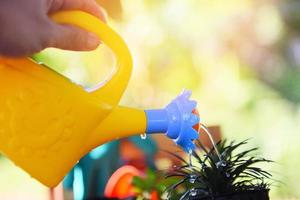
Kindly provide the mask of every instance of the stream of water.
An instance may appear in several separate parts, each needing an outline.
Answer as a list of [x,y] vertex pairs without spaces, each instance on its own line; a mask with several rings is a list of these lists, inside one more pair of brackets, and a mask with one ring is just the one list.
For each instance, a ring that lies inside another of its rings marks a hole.
[[144,133],[140,135],[141,139],[145,140],[147,138],[147,134],[145,133]]
[[198,134],[200,134],[201,127],[208,136],[218,157],[220,162],[222,162],[222,159],[220,154],[217,148],[214,140],[213,139],[212,135],[209,130],[204,124],[201,124],[199,125]]
[[[207,135],[208,136],[211,143],[212,144],[217,156],[218,156],[219,162],[215,163],[219,166],[222,167],[226,166],[226,162],[222,160],[221,156],[218,150],[215,142],[212,136],[212,135],[207,127],[203,124],[200,124],[199,122],[198,134],[200,134],[200,131],[202,128]],[[192,160],[192,155],[193,151],[191,149],[188,154],[189,158],[189,167],[191,168],[193,167]],[[193,179],[192,182],[194,182]]]

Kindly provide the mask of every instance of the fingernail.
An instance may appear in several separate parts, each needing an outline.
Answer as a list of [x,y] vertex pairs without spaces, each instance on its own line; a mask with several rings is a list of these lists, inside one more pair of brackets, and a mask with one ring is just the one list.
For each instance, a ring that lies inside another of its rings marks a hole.
[[87,49],[93,49],[97,48],[97,47],[100,43],[100,41],[98,37],[94,34],[93,33],[89,33],[88,35],[87,42]]

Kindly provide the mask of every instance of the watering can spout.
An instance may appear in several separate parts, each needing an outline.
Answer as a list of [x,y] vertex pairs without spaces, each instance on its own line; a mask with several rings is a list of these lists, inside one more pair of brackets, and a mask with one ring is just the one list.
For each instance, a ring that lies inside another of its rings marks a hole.
[[151,134],[160,133],[164,133],[167,137],[171,139],[179,146],[188,153],[195,149],[194,139],[199,138],[198,131],[195,127],[199,124],[200,119],[198,114],[195,113],[197,104],[197,102],[189,99],[191,95],[191,91],[184,91],[169,103],[166,107],[162,109],[148,110],[145,111],[147,120],[147,124],[146,133]]
[[145,133],[148,134],[164,134],[171,139],[186,152],[189,152],[195,148],[194,140],[198,138],[198,131],[194,128],[199,122],[199,115],[192,113],[196,108],[197,103],[189,99],[191,92],[185,91],[169,103],[165,108],[159,109],[143,110],[119,106],[114,109],[101,123],[94,131],[88,143],[89,147],[86,149],[90,149],[98,146],[101,144],[117,139]]

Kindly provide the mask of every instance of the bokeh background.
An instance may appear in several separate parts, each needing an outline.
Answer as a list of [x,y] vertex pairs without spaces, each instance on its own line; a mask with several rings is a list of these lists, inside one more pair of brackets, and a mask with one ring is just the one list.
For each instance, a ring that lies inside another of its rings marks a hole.
[[[300,162],[300,51],[300,1],[294,0],[171,0],[122,0],[122,9],[117,0],[108,2],[110,18],[108,23],[121,34],[128,44],[134,58],[134,71],[126,92],[123,97],[122,104],[141,108],[157,108],[165,105],[185,88],[193,91],[193,98],[198,101],[198,107],[203,123],[210,125],[221,125],[223,138],[239,140],[251,138],[251,145],[259,147],[262,155],[277,162],[270,169],[273,173],[276,180],[271,190],[272,199],[300,199],[299,181],[300,177],[298,166]],[[99,49],[91,53],[82,54],[52,50],[48,50],[35,57],[39,60],[78,83],[87,87],[91,87],[102,81],[111,72],[114,61],[111,52],[102,45]],[[13,193],[16,198],[22,199],[28,195],[33,199],[46,199],[47,190],[29,177],[4,158],[0,158],[0,194],[8,197]]]

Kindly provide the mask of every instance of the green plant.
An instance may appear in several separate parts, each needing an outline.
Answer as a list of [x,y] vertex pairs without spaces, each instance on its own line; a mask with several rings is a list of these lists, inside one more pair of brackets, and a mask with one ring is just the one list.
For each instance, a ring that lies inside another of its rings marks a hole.
[[176,177],[169,179],[164,179],[164,175],[159,171],[155,171],[151,169],[147,169],[145,174],[143,177],[137,176],[136,175],[133,179],[132,184],[135,188],[138,198],[139,199],[144,199],[142,200],[148,199],[152,200],[159,199],[162,195],[166,189],[166,185],[169,185],[174,183],[177,182],[178,178]]
[[[204,148],[200,141],[197,141],[197,148],[204,151],[202,155],[194,151],[191,156],[194,158],[195,165],[191,165],[188,161],[175,154],[171,153],[183,162],[183,164],[175,168],[167,174],[166,178],[175,177],[181,178],[176,183],[172,184],[167,188],[168,198],[171,199],[187,199],[197,195],[197,199],[201,198],[206,199],[213,199],[217,197],[240,193],[252,191],[268,191],[270,185],[267,181],[272,177],[270,173],[254,165],[258,163],[273,162],[263,158],[259,158],[253,155],[257,148],[239,151],[241,146],[247,144],[247,140],[239,143],[231,142],[228,145],[226,141],[221,141],[216,145],[219,152],[221,153],[219,157],[215,149],[212,149],[208,151]],[[181,191],[180,197],[176,196],[178,194],[178,190]],[[174,190],[176,198],[173,196]]]

